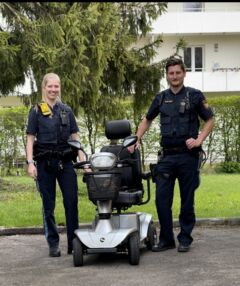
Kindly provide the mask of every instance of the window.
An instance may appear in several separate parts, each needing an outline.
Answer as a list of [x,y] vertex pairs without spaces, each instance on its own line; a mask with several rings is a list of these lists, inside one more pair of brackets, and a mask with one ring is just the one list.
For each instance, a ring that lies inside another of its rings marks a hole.
[[199,12],[204,11],[204,3],[202,2],[183,2],[183,11],[186,12]]
[[188,47],[184,49],[184,63],[186,67],[187,71],[197,72],[203,70],[203,47]]

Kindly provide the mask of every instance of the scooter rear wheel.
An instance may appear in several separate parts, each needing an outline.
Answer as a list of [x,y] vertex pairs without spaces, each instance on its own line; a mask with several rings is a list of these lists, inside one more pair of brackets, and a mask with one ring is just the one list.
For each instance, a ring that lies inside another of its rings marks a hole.
[[129,237],[128,246],[128,251],[129,263],[132,265],[137,265],[139,264],[140,256],[140,242],[139,235],[138,233],[134,233]]
[[81,241],[76,237],[73,240],[73,263],[75,267],[82,266],[83,266],[83,249]]

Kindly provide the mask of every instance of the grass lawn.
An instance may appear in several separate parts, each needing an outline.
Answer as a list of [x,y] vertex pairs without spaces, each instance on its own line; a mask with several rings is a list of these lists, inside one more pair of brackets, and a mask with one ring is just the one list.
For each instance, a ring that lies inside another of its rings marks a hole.
[[[31,178],[23,176],[3,177],[0,192],[0,226],[5,227],[42,226],[42,213],[41,199],[39,193],[37,193],[34,182]],[[240,176],[227,174],[201,174],[201,184],[196,192],[195,203],[196,214],[197,218],[213,218],[217,217],[221,218],[240,217]],[[88,200],[86,188],[79,175],[79,219],[80,223],[85,222],[90,222],[93,218],[95,214],[95,210],[96,206]],[[153,214],[153,219],[157,221],[157,215],[155,205],[155,185],[151,184],[152,197],[149,203],[145,205],[132,207],[130,210],[135,211],[147,212]],[[57,225],[65,225],[65,219],[61,193],[58,188],[55,214],[56,218]],[[178,218],[180,202],[179,197],[178,185],[176,184],[173,208],[173,214],[174,218]]]

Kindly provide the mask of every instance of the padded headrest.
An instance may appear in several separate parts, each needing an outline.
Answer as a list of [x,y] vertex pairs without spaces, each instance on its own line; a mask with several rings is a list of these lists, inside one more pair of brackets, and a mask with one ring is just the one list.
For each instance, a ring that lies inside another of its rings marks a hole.
[[105,134],[108,139],[122,139],[130,135],[131,135],[131,126],[129,121],[127,120],[114,120],[112,121],[107,121],[105,125]]

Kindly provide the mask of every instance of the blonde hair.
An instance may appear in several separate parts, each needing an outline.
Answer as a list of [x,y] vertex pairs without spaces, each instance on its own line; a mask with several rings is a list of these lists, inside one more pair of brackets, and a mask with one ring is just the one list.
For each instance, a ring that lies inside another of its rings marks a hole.
[[[46,102],[46,95],[45,88],[49,80],[52,79],[57,80],[61,85],[61,83],[60,79],[58,75],[54,73],[47,73],[43,78],[41,86],[42,88],[42,101]],[[58,99],[57,97],[57,101],[60,101],[61,103],[61,90],[60,88]]]

